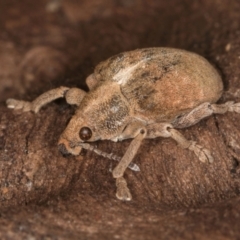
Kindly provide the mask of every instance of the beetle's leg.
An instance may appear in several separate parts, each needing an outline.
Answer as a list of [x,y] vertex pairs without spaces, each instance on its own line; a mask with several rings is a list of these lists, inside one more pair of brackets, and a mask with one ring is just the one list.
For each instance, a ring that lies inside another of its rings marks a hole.
[[132,198],[132,196],[128,187],[127,188],[127,183],[124,177],[120,177],[116,179],[116,185],[117,189],[116,196],[118,199],[126,201],[130,201]]
[[198,158],[201,162],[207,162],[212,163],[214,160],[209,150],[199,145],[194,141],[188,140],[178,131],[177,130],[172,128],[173,129],[169,129],[169,131],[171,134],[171,138],[172,138],[183,148],[189,149],[189,150],[193,151]]
[[79,106],[83,98],[86,94],[86,92],[81,89],[77,88],[71,88],[66,92],[65,96],[66,102],[71,105],[75,105]]
[[167,123],[154,123],[156,124],[152,124],[147,127],[147,134],[146,138],[165,137],[170,137],[174,139],[182,148],[185,148],[190,150],[193,151],[200,161],[212,163],[213,162],[213,158],[211,155],[210,151],[197,144],[195,143],[197,142],[187,140],[180,132],[175,129],[174,129],[172,125]]
[[136,154],[140,146],[143,139],[144,139],[146,135],[146,131],[143,127],[142,129],[139,129],[138,135],[133,139],[124,155],[118,165],[117,165],[113,171],[113,177],[116,178],[122,177],[126,169]]
[[89,88],[89,90],[91,90],[97,85],[98,81],[94,76],[94,74],[92,74],[88,76],[86,80],[86,83]]
[[123,200],[131,200],[131,195],[126,182],[124,178],[123,179],[123,175],[126,169],[136,154],[140,146],[143,139],[145,138],[146,134],[146,130],[145,128],[141,128],[139,129],[138,130],[138,134],[132,141],[126,152],[123,157],[119,163],[115,168],[113,171],[113,177],[116,178],[117,191],[116,195],[118,199]]
[[183,128],[188,127],[195,124],[200,121],[200,120],[213,114],[223,114],[227,112],[227,111],[240,113],[240,103],[235,103],[232,101],[230,101],[223,104],[216,104],[204,103],[195,108],[190,112],[181,116],[173,121],[172,124],[175,128]]
[[40,109],[41,107],[59,98],[61,98],[65,97],[67,102],[66,103],[79,105],[81,101],[86,93],[82,90],[77,88],[73,88],[63,87],[63,86],[58,88],[50,90],[44,93],[31,102],[13,99],[8,99],[6,102],[8,108],[21,109],[26,112],[27,111],[34,111],[36,114]]

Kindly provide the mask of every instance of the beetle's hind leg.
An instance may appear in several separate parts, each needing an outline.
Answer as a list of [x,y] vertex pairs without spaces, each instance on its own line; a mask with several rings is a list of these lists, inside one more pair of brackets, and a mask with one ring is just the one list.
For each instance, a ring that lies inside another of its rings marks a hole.
[[[200,105],[194,109],[192,111],[177,118],[172,122],[172,126],[175,128],[185,128],[193,125],[197,123],[202,119],[207,117],[213,114],[223,114],[227,112],[227,111],[232,112],[240,113],[240,103],[235,103],[232,101],[230,101],[223,104],[212,104],[207,102]],[[210,153],[210,151],[202,147],[195,142],[186,140],[181,133],[172,128],[168,128],[171,133],[171,137],[177,141],[182,148],[187,148],[195,153],[198,157],[200,161],[204,162],[208,161],[209,163],[213,162],[213,158]]]
[[205,118],[213,114],[223,114],[227,112],[227,111],[240,113],[240,103],[235,103],[232,101],[230,101],[223,104],[212,104],[207,102],[202,104],[195,108],[190,112],[176,118],[172,123],[173,127],[178,128],[185,128],[193,125],[197,123],[204,118]]
[[50,90],[44,93],[31,102],[13,99],[8,99],[6,102],[8,108],[18,109],[22,109],[24,112],[31,111],[35,112],[36,114],[40,109],[41,107],[59,98],[61,98],[65,97],[67,102],[67,103],[72,104],[79,105],[86,93],[82,90],[77,88],[73,88],[63,87],[63,86],[58,88]]

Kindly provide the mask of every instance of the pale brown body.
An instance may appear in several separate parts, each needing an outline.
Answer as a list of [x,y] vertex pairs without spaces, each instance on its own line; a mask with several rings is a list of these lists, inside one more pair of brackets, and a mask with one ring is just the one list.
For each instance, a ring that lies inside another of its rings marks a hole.
[[95,69],[94,73],[87,78],[86,82],[90,89],[89,94],[80,89],[63,87],[58,88],[45,93],[32,102],[27,102],[10,99],[6,102],[9,108],[20,108],[26,111],[33,111],[38,112],[41,106],[59,97],[65,97],[69,104],[75,104],[79,107],[59,140],[59,148],[61,152],[78,155],[83,147],[91,149],[90,145],[86,143],[104,139],[119,141],[130,138],[134,138],[122,159],[113,171],[113,175],[117,182],[117,198],[124,200],[131,200],[131,195],[123,176],[124,172],[134,157],[141,143],[144,138],[170,137],[176,140],[182,148],[187,148],[195,153],[202,162],[212,162],[213,159],[209,151],[192,141],[187,140],[174,128],[182,128],[187,127],[214,113],[224,113],[228,111],[240,112],[239,105],[230,102],[220,105],[214,104],[221,96],[223,89],[222,81],[216,70],[203,58],[196,54],[181,50],[166,48],[150,48],[137,50],[119,54],[99,64]]
[[[181,50],[162,48],[151,48],[119,54],[99,64],[96,68],[94,74],[95,78],[103,85],[107,87],[116,85],[119,86],[118,95],[120,91],[134,110],[134,115],[147,121],[156,122],[172,121],[178,114],[190,111],[195,107],[205,102],[216,102],[221,96],[223,89],[222,81],[216,70],[203,58],[196,54]],[[132,68],[134,69],[126,74],[126,81],[122,80],[124,72]]]

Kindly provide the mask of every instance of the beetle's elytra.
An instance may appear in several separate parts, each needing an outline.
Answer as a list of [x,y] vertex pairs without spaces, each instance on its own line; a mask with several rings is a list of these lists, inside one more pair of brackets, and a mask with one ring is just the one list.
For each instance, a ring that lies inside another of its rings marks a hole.
[[[177,141],[179,145],[194,152],[201,162],[214,162],[209,151],[192,141],[185,139],[181,133],[175,129],[184,128],[193,125],[202,119],[214,113],[224,113],[228,111],[240,113],[240,103],[228,102],[224,104],[215,104],[222,94],[223,88],[221,77],[211,64],[204,58],[196,54],[182,50],[167,48],[147,48],[121,53],[112,57],[96,66],[95,71],[85,80],[90,90],[88,93],[78,88],[61,87],[46,92],[31,102],[22,101],[8,98],[7,103],[8,108],[22,109],[24,111],[33,111],[37,113],[42,106],[60,97],[65,97],[67,102],[79,106],[59,140],[59,150],[65,154],[79,155],[82,148],[93,150],[97,153],[109,158],[119,160],[117,156],[104,153],[94,148],[89,142],[106,139],[114,141],[121,141],[129,138],[133,139],[125,154],[113,171],[113,176],[116,180],[117,190],[116,196],[122,200],[131,200],[132,196],[123,177],[125,171],[136,154],[143,138],[170,137]],[[138,170],[137,166],[132,165],[133,170]]]

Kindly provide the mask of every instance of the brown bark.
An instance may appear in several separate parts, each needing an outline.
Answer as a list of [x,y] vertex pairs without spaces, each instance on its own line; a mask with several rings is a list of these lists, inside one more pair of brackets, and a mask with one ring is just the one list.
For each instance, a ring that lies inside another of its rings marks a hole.
[[[45,91],[62,85],[87,89],[84,80],[89,75],[97,63],[119,52],[143,47],[166,46],[182,48],[199,53],[212,62],[218,69],[223,77],[226,91],[220,102],[231,100],[239,102],[240,77],[240,4],[238,0],[222,1],[193,1],[189,0],[151,1],[72,1],[64,1],[59,10],[52,13],[47,0],[33,2],[29,0],[18,1],[14,0],[8,2],[0,0],[0,170],[1,178],[0,195],[1,206],[0,231],[0,239],[98,239],[236,239],[240,238],[240,231],[238,225],[240,210],[240,178],[239,169],[240,139],[239,114],[231,113],[211,117],[190,128],[181,130],[184,136],[195,141],[211,150],[215,161],[212,165],[200,163],[192,152],[182,149],[171,139],[157,139],[144,141],[134,161],[139,165],[141,172],[137,173],[127,169],[126,177],[134,199],[130,202],[121,202],[115,198],[115,183],[109,169],[114,167],[115,163],[89,152],[83,156],[63,158],[57,149],[58,138],[74,110],[63,101],[57,101],[45,107],[37,114],[14,111],[6,108],[4,101],[10,97],[31,100]],[[105,141],[96,143],[99,149],[122,156],[130,141],[119,143]]]

